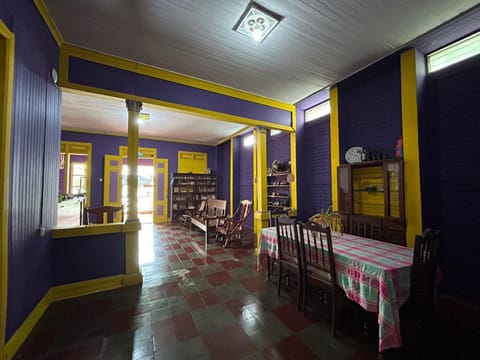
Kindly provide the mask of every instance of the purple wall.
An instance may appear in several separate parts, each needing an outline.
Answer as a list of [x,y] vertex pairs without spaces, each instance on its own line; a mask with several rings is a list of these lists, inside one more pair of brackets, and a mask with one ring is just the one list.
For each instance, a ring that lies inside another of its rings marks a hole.
[[272,136],[270,135],[270,131],[268,131],[267,136],[267,166],[271,168],[271,165],[274,160],[278,160],[284,163],[288,166],[288,161],[290,161],[290,133],[285,132]]
[[343,81],[338,84],[338,102],[340,145],[340,163],[345,163],[344,155],[346,150],[353,146],[364,146],[370,148],[389,152],[393,156],[397,139],[402,135],[401,100],[401,80],[399,55],[396,54],[380,61]]
[[[118,154],[119,146],[127,146],[128,137],[103,135],[86,133],[62,131],[62,140],[67,141],[75,141],[88,142],[92,143],[91,196],[91,201],[90,206],[94,207],[103,205],[103,182],[99,181],[104,178],[104,155],[109,154],[114,155]],[[158,157],[168,159],[169,173],[177,172],[178,166],[178,151],[184,151],[205,152],[208,156],[208,167],[215,169],[216,157],[216,148],[211,146],[188,144],[155,140],[139,139],[139,147],[156,148]]]
[[60,239],[56,239],[53,243],[53,285],[58,285],[121,274],[125,273],[126,254],[125,247],[125,233],[117,233],[115,234],[108,234]]
[[73,57],[69,57],[69,80],[74,83],[136,95],[213,111],[244,117],[262,120],[283,125],[291,125],[291,112],[278,109],[244,100],[239,99],[196,88],[146,76],[85,60]]
[[[247,147],[242,146],[244,137],[251,135],[252,131],[245,135],[237,137],[236,146],[234,150],[234,162],[235,166],[234,171],[234,186],[235,190],[234,209],[238,208],[240,201],[245,199],[249,200],[253,200],[253,146]],[[246,225],[253,228],[253,211],[249,216],[246,222]]]
[[[52,257],[50,229],[54,226],[56,219],[56,208],[58,188],[58,160],[60,144],[60,123],[61,93],[53,84],[50,78],[51,68],[58,68],[59,50],[54,40],[37,11],[32,1],[22,0],[6,0],[0,6],[0,17],[15,35],[14,85],[11,148],[9,236],[9,255],[6,341],[10,338],[52,285]],[[38,235],[41,224],[47,228],[47,235],[43,238]]]
[[444,276],[441,286],[442,291],[480,306],[480,232],[478,217],[480,213],[480,170],[476,164],[480,161],[480,129],[478,122],[480,111],[480,55],[476,57],[453,66],[428,75],[426,88],[429,111],[424,118],[426,123],[420,127],[422,192],[424,226],[438,227],[443,231],[440,246],[441,266]]
[[226,199],[229,205],[231,201],[230,196],[230,141],[226,141],[216,147],[217,161],[216,169],[217,179],[217,197],[221,199]]
[[296,104],[297,118],[297,188],[298,218],[302,220],[306,219],[322,208],[331,205],[330,138],[330,130],[329,117],[311,122],[305,124],[304,117],[304,112],[314,106],[329,100],[329,92],[327,88]]

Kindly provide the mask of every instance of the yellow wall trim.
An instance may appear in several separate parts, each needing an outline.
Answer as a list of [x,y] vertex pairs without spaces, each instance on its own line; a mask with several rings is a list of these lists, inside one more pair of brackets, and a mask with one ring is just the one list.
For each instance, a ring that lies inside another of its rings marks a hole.
[[[243,117],[199,108],[160,100],[152,98],[136,96],[137,95],[103,89],[90,86],[82,85],[69,82],[67,79],[62,80],[63,65],[60,66],[60,86],[73,90],[78,90],[97,94],[122,98],[131,98],[132,96],[137,100],[142,102],[174,109],[177,111],[183,111],[195,114],[215,120],[219,120],[251,126],[263,126],[291,132],[293,130],[290,126],[275,124],[259,119],[255,119]],[[60,62],[62,63],[62,58]]]
[[138,222],[126,222],[124,223],[96,224],[73,227],[57,228],[52,229],[52,238],[56,239],[89,236],[105,234],[121,233],[125,233],[139,231],[141,228],[141,224]]
[[58,46],[61,47],[64,42],[64,40],[57,27],[46,6],[43,0],[33,0],[37,8],[55,40]]
[[0,354],[1,354],[5,339],[7,304],[8,278],[8,217],[9,209],[8,205],[9,197],[10,158],[11,150],[10,146],[13,93],[14,65],[14,58],[15,40],[14,35],[0,19],[0,117],[0,222]]
[[297,126],[296,119],[296,110],[292,114],[292,126],[295,131],[290,134],[290,161],[291,173],[293,176],[293,180],[290,184],[291,202],[290,207],[292,208],[291,213],[293,217],[298,213],[297,192],[297,143],[296,130]]
[[331,108],[330,119],[330,132],[331,154],[331,183],[332,209],[336,212],[338,209],[338,189],[337,185],[338,181],[337,176],[337,168],[340,164],[340,149],[339,126],[338,101],[338,87],[330,88],[330,104]]
[[404,163],[405,201],[406,236],[407,246],[413,247],[416,234],[422,234],[423,230],[422,219],[421,189],[420,176],[419,142],[418,137],[418,117],[417,96],[416,49],[410,49],[401,54],[401,88],[402,110],[402,131],[403,141]]
[[156,78],[173,82],[184,85],[189,86],[248,101],[291,112],[295,109],[294,105],[282,102],[222,85],[185,75],[137,62],[123,58],[69,44],[63,44],[61,53],[61,57],[74,57],[95,62],[129,71]]
[[6,360],[12,359],[15,354],[30,334],[33,329],[47,309],[54,302],[76,297],[82,296],[98,292],[111,290],[125,286],[124,279],[124,275],[113,276],[74,283],[51,287],[35,307],[26,319],[9,340],[5,346],[5,352],[4,356]]

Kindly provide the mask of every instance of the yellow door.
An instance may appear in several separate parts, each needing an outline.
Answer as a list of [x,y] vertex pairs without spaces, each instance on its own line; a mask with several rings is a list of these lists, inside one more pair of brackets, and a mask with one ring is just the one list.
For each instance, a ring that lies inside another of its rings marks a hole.
[[155,224],[164,223],[168,221],[167,203],[168,195],[168,159],[154,159],[154,192],[153,215],[153,221]]
[[[122,194],[122,157],[114,155],[105,155],[104,178],[104,206],[121,206]],[[114,221],[121,221],[121,214],[117,212],[117,217]],[[127,214],[127,204],[125,204],[124,213]]]

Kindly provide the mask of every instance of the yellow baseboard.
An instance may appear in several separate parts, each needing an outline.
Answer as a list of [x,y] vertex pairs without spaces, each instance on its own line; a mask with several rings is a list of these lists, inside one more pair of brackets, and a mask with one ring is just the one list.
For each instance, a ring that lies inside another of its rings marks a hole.
[[68,284],[51,287],[49,290],[38,303],[29,315],[4,346],[0,353],[0,360],[11,360],[15,354],[30,334],[33,328],[38,322],[50,304],[54,302],[62,300],[114,289],[126,286],[137,284],[142,282],[142,275],[139,273],[130,275],[119,275],[96,279]]

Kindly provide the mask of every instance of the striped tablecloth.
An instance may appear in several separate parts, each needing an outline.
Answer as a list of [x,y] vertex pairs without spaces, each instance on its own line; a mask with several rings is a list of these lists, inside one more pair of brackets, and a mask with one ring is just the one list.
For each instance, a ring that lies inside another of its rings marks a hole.
[[[361,305],[367,311],[376,312],[379,326],[379,351],[401,346],[401,339],[399,315],[399,309],[409,296],[410,288],[410,270],[413,259],[413,249],[357,236],[348,234],[332,233],[332,242],[336,267],[338,284],[345,292],[347,297]],[[259,253],[259,265],[264,264],[265,254],[278,260],[278,253],[276,231],[274,227],[262,229]]]

